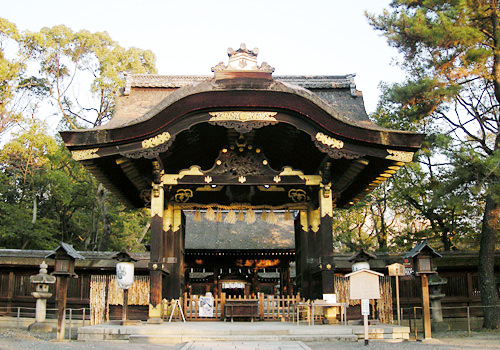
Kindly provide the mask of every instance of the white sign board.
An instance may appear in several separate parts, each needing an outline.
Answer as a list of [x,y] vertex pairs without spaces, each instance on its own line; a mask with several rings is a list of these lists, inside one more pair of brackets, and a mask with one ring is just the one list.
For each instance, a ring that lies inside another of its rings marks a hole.
[[201,296],[199,300],[199,316],[202,317],[214,317],[214,298],[212,297],[206,297]]
[[360,270],[349,274],[345,277],[349,277],[350,287],[350,299],[380,299],[379,281],[379,277],[384,275],[375,271],[367,270]]
[[323,294],[323,300],[330,304],[334,304],[337,303],[336,294]]
[[366,315],[369,316],[370,314],[370,308],[369,299],[362,299],[361,302],[361,311],[362,315]]

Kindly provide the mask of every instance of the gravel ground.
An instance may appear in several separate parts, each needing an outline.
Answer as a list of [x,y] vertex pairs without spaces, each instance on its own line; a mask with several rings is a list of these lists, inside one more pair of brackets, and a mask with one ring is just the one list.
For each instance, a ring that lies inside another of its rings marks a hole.
[[[468,337],[464,332],[451,332],[440,334],[434,334],[435,338],[429,343],[411,341],[399,343],[391,343],[372,340],[368,347],[364,346],[364,342],[339,342],[317,343],[306,343],[313,350],[348,349],[372,349],[377,350],[381,349],[408,350],[457,350],[461,349],[466,350],[500,350],[500,332],[474,332],[472,337]],[[37,334],[22,330],[6,329],[0,329],[0,350],[29,350],[33,349],[40,350],[87,349],[118,350],[134,350],[143,349],[147,350],[164,349],[178,350],[185,344],[178,344],[177,346],[157,345],[130,344],[126,341],[88,342],[80,342],[76,341],[66,342],[54,342],[55,333],[45,334]],[[196,349],[195,346],[190,349]]]

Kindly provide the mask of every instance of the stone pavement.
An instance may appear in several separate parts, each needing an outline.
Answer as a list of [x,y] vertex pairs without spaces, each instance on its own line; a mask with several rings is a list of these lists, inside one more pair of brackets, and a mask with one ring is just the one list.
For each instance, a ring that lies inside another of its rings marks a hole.
[[311,350],[311,348],[299,341],[260,341],[248,341],[244,342],[188,342],[178,350],[215,350],[219,349],[224,350],[236,349],[241,350]]

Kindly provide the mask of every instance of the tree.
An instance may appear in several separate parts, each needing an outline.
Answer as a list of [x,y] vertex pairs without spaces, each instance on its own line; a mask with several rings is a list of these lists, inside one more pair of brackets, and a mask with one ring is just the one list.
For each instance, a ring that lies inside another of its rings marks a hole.
[[[142,241],[146,232],[148,218],[143,211],[124,213],[125,208],[110,196],[81,165],[73,160],[70,153],[62,143],[47,133],[45,126],[37,118],[39,113],[44,113],[44,117],[51,113],[61,116],[63,128],[101,125],[107,121],[113,113],[117,91],[124,86],[125,73],[156,73],[154,65],[155,57],[151,51],[134,48],[125,49],[112,40],[107,33],[93,33],[83,30],[75,32],[64,26],[43,29],[39,32],[20,33],[13,24],[0,19],[0,113],[0,133],[20,116],[27,120],[20,128],[20,132],[13,134],[0,152],[0,247],[42,249],[51,248],[60,240],[71,243],[78,249],[95,249],[100,250],[117,249]],[[12,44],[7,60],[4,50],[5,43]],[[27,65],[30,73],[39,69],[34,76],[27,76]]]
[[[106,32],[91,33],[85,30],[74,32],[66,26],[61,25],[50,28],[42,28],[40,32],[26,32],[21,39],[21,52],[39,67],[39,79],[43,79],[57,110],[70,128],[76,129],[82,126],[97,126],[102,124],[110,118],[114,109],[114,103],[116,94],[119,89],[124,87],[124,73],[156,73],[155,62],[155,56],[151,51],[134,48],[125,49],[112,40]],[[78,83],[80,92],[82,86],[90,81],[89,90],[91,97],[85,94],[75,93],[73,87]]]
[[495,287],[494,256],[497,239],[500,210],[499,170],[500,150],[500,117],[499,113],[500,91],[500,40],[499,5],[497,0],[454,0],[450,1],[434,0],[394,0],[381,16],[368,15],[372,25],[386,36],[390,44],[397,48],[404,56],[403,66],[409,74],[408,81],[391,87],[391,93],[400,95],[399,105],[402,109],[397,118],[407,123],[425,123],[442,127],[451,138],[454,145],[459,151],[451,161],[460,166],[455,169],[469,169],[466,174],[475,184],[477,193],[482,194],[485,202],[480,238],[480,249],[479,278],[482,303],[485,307],[483,328],[500,329],[500,312],[498,295]]
[[20,60],[14,59],[9,59],[5,51],[10,46],[14,44],[19,38],[19,34],[15,25],[0,17],[0,136],[11,127],[12,127],[21,116],[15,109],[13,105],[15,98],[15,94],[20,82],[20,77],[24,69],[24,65]]
[[53,138],[48,136],[42,124],[31,121],[29,130],[14,135],[13,139],[5,145],[0,154],[0,167],[5,186],[1,190],[0,224],[1,228],[0,233],[1,241],[0,245],[10,247],[14,244],[19,244],[19,238],[22,242],[21,248],[25,248],[36,241],[43,240],[50,243],[50,231],[54,229],[55,222],[46,218],[38,221],[38,211],[40,194],[38,190],[39,180],[48,166],[50,155],[54,153],[57,147]]

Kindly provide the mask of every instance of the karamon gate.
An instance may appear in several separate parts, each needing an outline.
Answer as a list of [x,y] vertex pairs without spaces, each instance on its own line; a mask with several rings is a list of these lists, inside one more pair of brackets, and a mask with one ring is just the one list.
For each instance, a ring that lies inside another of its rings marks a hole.
[[412,159],[413,154],[421,145],[424,135],[381,128],[370,121],[365,111],[361,92],[356,90],[352,76],[272,76],[274,69],[266,63],[257,64],[258,49],[249,50],[242,44],[238,50],[228,49],[229,61],[227,65],[220,63],[212,68],[214,76],[127,75],[125,88],[117,100],[114,116],[106,125],[91,129],[60,132],[74,159],[79,161],[130,208],[151,207],[150,320],[160,319],[162,298],[177,298],[184,289],[184,217],[182,211],[188,209],[204,210],[208,216],[223,209],[230,215],[243,212],[249,215],[260,210],[290,210],[298,213],[295,220],[296,264],[297,272],[296,283],[301,295],[311,298],[334,292],[333,277],[334,272],[332,222],[334,208],[346,208],[358,201]]

